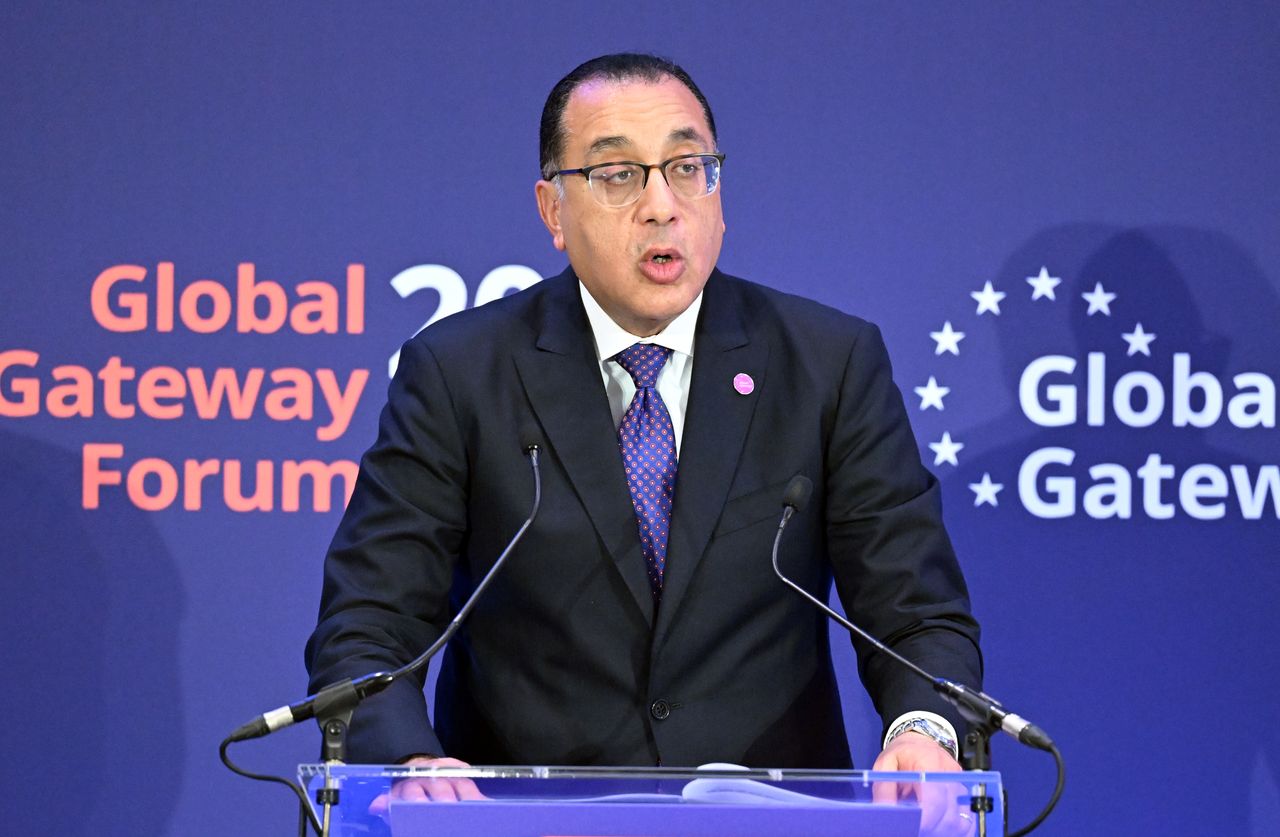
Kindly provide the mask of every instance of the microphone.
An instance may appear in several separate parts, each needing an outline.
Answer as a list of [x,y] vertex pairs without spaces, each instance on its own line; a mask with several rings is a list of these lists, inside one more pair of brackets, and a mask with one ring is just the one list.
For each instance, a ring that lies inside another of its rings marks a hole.
[[345,679],[324,688],[304,700],[269,711],[240,726],[228,736],[224,744],[262,737],[299,722],[319,716],[323,718],[332,708],[352,709],[369,696],[379,693],[404,676],[419,671],[442,649],[457,631],[535,519],[541,504],[541,478],[539,462],[541,435],[532,422],[521,424],[518,435],[521,449],[529,459],[534,480],[534,499],[530,513],[503,551],[439,638],[417,658],[393,672],[376,672],[354,679]]
[[783,499],[784,510],[782,520],[779,528],[782,529],[794,514],[804,510],[812,491],[812,481],[802,475],[796,475],[789,482],[784,492]]
[[355,680],[347,679],[331,685],[304,700],[269,711],[240,726],[227,737],[227,744],[262,737],[302,721],[309,720],[325,710],[341,692],[350,691],[355,697],[353,707],[366,697],[384,690],[406,671],[402,670],[392,673],[378,672],[363,676]]
[[1044,731],[1020,716],[1008,711],[993,697],[950,680],[935,677],[829,607],[782,573],[779,564],[779,548],[782,535],[788,522],[794,514],[804,509],[812,490],[812,482],[802,475],[797,475],[789,481],[783,496],[783,512],[773,545],[772,556],[773,569],[780,580],[848,630],[929,682],[936,692],[955,707],[968,722],[979,726],[1000,729],[1023,744],[1053,753],[1056,745]]
[[521,449],[529,458],[535,481],[535,497],[533,509],[526,523],[516,535],[517,541],[536,514],[541,499],[541,487],[539,463],[542,436],[538,427],[533,423],[531,419],[525,418],[521,423],[518,429],[518,437]]

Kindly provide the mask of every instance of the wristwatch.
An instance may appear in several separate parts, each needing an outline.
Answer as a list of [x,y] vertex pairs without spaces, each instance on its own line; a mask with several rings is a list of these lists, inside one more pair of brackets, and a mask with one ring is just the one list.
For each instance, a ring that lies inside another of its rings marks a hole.
[[903,721],[890,730],[884,741],[885,746],[901,735],[908,732],[915,732],[926,736],[933,740],[951,755],[953,759],[958,760],[959,756],[957,743],[947,730],[937,723],[927,718],[917,716]]

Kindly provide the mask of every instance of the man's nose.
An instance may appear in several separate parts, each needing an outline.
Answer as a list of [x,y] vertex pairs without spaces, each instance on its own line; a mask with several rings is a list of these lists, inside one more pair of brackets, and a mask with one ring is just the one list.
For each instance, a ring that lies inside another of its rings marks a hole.
[[649,171],[649,176],[638,201],[639,220],[664,224],[675,220],[678,210],[679,200],[670,187],[661,169],[654,168]]

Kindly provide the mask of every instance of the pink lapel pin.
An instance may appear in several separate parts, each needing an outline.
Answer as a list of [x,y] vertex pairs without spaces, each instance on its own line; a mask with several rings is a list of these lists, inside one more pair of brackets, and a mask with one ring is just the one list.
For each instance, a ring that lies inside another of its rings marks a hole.
[[749,395],[754,391],[755,383],[751,376],[745,373],[738,373],[733,380],[733,387],[740,395]]

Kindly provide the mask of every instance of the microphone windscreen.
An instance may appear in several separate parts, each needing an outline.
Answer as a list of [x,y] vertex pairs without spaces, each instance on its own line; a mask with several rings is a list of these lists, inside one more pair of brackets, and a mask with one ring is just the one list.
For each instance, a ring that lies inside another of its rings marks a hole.
[[541,430],[531,419],[526,419],[520,423],[518,430],[518,437],[521,451],[526,452],[535,448],[541,449],[543,447]]
[[793,507],[797,512],[802,511],[806,505],[812,492],[812,481],[803,475],[796,475],[789,482],[783,496],[783,507]]

